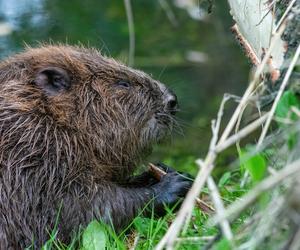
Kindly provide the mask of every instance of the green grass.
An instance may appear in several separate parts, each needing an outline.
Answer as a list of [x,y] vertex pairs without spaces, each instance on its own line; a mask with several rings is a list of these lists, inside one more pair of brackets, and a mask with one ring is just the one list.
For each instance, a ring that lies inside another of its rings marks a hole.
[[[73,239],[70,245],[67,246],[56,240],[56,229],[49,233],[49,239],[42,248],[44,250],[53,249],[58,250],[77,249],[79,244],[81,250],[106,249],[116,249],[125,250],[132,245],[136,237],[138,237],[138,242],[135,249],[142,250],[153,249],[167,231],[168,227],[175,217],[176,213],[170,208],[166,207],[167,214],[163,217],[157,218],[152,211],[149,218],[137,216],[127,228],[122,232],[118,234],[110,227],[100,222],[92,221],[87,228],[80,231]],[[177,246],[181,249],[198,249],[207,245],[209,241],[205,237],[215,237],[219,235],[219,228],[208,226],[207,221],[211,216],[203,213],[197,206],[193,211],[190,223],[185,231],[180,236]],[[219,179],[218,186],[225,204],[229,204],[245,193],[248,189],[240,188],[238,180],[241,178],[241,173],[238,169],[233,171],[226,172]],[[190,157],[186,160],[192,165],[184,167],[195,167],[193,162]],[[220,239],[220,245],[217,249],[223,249],[224,241]],[[244,221],[241,218],[233,227],[237,227]],[[205,188],[202,194],[207,197],[208,190]],[[89,240],[91,243],[87,243]]]

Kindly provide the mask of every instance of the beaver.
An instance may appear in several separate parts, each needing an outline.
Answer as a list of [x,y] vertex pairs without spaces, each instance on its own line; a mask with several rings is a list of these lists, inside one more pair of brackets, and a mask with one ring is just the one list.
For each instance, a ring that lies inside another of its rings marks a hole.
[[150,153],[153,145],[168,136],[174,124],[174,116],[178,105],[176,95],[163,84],[141,71],[132,69],[110,58],[104,56],[95,49],[64,45],[43,45],[36,48],[28,48],[22,53],[12,56],[0,63],[0,249],[18,249],[30,246],[34,248],[40,248],[55,228],[58,240],[67,244],[74,233],[94,219],[98,219],[110,224],[117,230],[123,228],[150,202],[154,207],[161,207],[165,204],[172,204],[185,195],[191,185],[191,181],[174,171],[170,171],[159,181],[154,181],[149,171],[134,176],[136,170]]

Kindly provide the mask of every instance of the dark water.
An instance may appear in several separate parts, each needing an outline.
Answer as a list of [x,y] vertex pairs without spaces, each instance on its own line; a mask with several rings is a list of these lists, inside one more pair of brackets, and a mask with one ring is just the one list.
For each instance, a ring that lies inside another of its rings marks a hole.
[[[135,66],[151,74],[175,90],[179,98],[181,109],[179,120],[182,125],[184,135],[175,135],[170,143],[155,150],[154,159],[176,159],[183,159],[188,162],[189,157],[203,156],[207,149],[210,136],[210,120],[216,116],[218,106],[225,91],[239,95],[246,85],[249,67],[245,58],[230,32],[230,27],[232,23],[226,0],[215,1],[212,13],[203,20],[196,20],[191,17],[186,9],[176,7],[173,3],[199,2],[194,0],[186,1],[167,1],[175,18],[175,23],[169,20],[159,1],[140,0],[132,1],[136,38]],[[128,53],[128,29],[126,15],[123,1],[101,0],[0,0],[0,34],[0,57],[2,58],[23,49],[25,43],[34,46],[41,42],[59,42],[73,44],[80,44],[99,48],[105,53],[126,62]],[[193,8],[195,17],[199,17],[200,5]],[[194,57],[193,61],[188,57]]]

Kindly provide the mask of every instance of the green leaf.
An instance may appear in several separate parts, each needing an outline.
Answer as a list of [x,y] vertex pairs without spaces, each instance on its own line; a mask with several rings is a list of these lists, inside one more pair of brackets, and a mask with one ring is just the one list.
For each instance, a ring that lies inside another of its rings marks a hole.
[[285,91],[283,95],[279,101],[275,111],[276,116],[280,118],[288,118],[295,121],[298,118],[296,114],[291,112],[291,107],[296,107],[300,109],[300,102],[299,100],[293,92],[288,90],[289,91]]
[[98,221],[94,220],[95,221],[90,222],[86,229],[84,230],[82,238],[82,246],[81,250],[104,250],[106,246],[106,233],[105,229]]
[[[280,118],[285,118],[289,119],[293,121],[297,121],[299,118],[295,113],[291,111],[291,107],[295,107],[299,109],[300,109],[300,101],[299,99],[292,91],[288,90],[289,91],[285,91],[283,95],[279,101],[275,111],[276,116]],[[298,141],[298,134],[294,132],[289,132],[287,135],[287,144],[289,149],[291,150],[295,146],[297,141]],[[278,124],[282,127],[286,127],[286,125],[282,123]]]
[[239,156],[240,158],[241,167],[248,170],[254,182],[258,182],[259,181],[264,177],[267,165],[264,155],[261,153],[254,154],[254,155],[250,152],[244,149],[242,149]]
[[133,222],[138,232],[144,235],[147,235],[148,229],[149,231],[149,226],[151,223],[151,219],[149,218],[140,217],[136,217]]
[[230,241],[228,241],[228,240],[224,238],[220,241],[219,241],[213,249],[216,250],[230,250],[232,249]]
[[223,187],[229,180],[231,176],[231,173],[229,172],[227,172],[223,174],[219,181],[218,185],[219,187]]

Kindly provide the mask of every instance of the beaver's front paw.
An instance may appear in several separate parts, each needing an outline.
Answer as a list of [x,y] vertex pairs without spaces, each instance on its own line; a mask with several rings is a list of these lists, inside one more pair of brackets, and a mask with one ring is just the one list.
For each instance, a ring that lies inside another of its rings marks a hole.
[[160,182],[156,184],[153,186],[155,195],[155,205],[160,206],[164,204],[168,205],[172,205],[176,203],[179,199],[184,197],[190,188],[192,184],[192,182],[191,178],[184,174],[179,173],[174,171],[171,172],[169,172],[161,178]]

